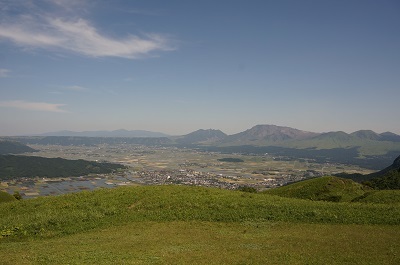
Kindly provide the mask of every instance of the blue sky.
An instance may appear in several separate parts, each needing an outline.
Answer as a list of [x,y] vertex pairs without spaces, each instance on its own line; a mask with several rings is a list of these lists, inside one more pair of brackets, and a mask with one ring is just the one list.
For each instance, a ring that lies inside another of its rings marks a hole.
[[177,135],[200,129],[216,128],[230,134],[239,132],[258,124],[274,124],[318,132],[341,130],[351,132],[361,129],[371,129],[377,132],[391,131],[400,134],[400,124],[398,117],[400,110],[400,1],[337,0],[291,1],[222,0],[182,1],[54,0],[0,0],[0,135],[18,135],[63,130],[90,130],[141,129]]

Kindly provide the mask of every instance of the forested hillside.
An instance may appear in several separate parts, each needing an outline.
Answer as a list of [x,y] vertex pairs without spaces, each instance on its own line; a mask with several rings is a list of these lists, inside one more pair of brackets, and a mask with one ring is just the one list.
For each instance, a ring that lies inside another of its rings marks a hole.
[[5,154],[18,154],[28,152],[35,152],[36,150],[25,145],[21,143],[14,141],[10,141],[0,140],[0,155]]
[[106,163],[100,163],[91,161],[79,160],[69,160],[58,158],[48,158],[28,156],[0,155],[0,179],[9,179],[17,177],[33,178],[36,177],[49,177],[47,178],[61,177],[78,176],[87,175],[91,173],[110,173],[124,166],[118,164]]

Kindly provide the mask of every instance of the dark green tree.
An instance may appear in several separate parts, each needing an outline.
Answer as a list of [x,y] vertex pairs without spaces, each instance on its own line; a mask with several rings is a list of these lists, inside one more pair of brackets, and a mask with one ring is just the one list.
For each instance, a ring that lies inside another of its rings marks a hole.
[[22,196],[21,195],[18,191],[14,191],[14,192],[13,196],[18,200],[22,200]]

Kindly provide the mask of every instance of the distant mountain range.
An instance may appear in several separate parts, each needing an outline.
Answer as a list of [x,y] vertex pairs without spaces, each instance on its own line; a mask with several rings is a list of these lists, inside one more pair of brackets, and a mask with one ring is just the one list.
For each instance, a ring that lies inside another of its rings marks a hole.
[[296,141],[326,141],[339,143],[340,142],[351,142],[357,140],[386,141],[393,142],[400,142],[400,135],[390,132],[386,132],[379,134],[371,130],[360,130],[349,134],[341,131],[337,131],[324,133],[316,133],[283,126],[271,125],[257,125],[249,129],[239,133],[231,135],[226,134],[220,130],[214,129],[201,129],[185,135],[179,136],[171,136],[165,133],[142,130],[128,130],[122,129],[110,131],[85,131],[79,132],[66,130],[33,135],[36,136],[58,136],[81,137],[123,137],[127,138],[144,137],[154,138],[167,137],[181,144],[214,144],[230,146],[231,145],[253,145],[262,146],[279,144]]
[[151,146],[181,146],[200,149],[201,150],[228,153],[261,154],[268,154],[285,159],[306,159],[322,163],[345,163],[357,165],[366,168],[377,169],[387,167],[400,153],[400,135],[391,132],[387,132],[378,134],[370,130],[360,130],[349,134],[341,131],[321,133],[310,132],[288,127],[272,125],[257,125],[247,130],[233,135],[228,135],[219,130],[213,129],[201,129],[182,136],[171,136],[161,133],[137,130],[133,131],[124,130],[108,131],[94,131],[78,132],[64,131],[44,134],[40,136],[20,137],[1,137],[7,140],[14,140],[25,144],[78,145],[119,144],[131,144]]
[[221,131],[212,129],[206,130],[199,130],[180,137],[176,138],[177,142],[189,144],[209,144],[225,146],[239,145],[274,146],[280,146],[303,145],[301,143],[306,143],[303,148],[318,148],[328,144],[330,148],[338,148],[356,146],[351,143],[368,140],[371,141],[377,141],[400,142],[400,135],[389,132],[378,134],[370,130],[361,130],[348,134],[342,131],[322,133],[318,133],[300,130],[288,127],[272,125],[257,125],[247,130],[233,135],[227,135]]
[[162,133],[143,130],[132,130],[118,129],[120,130],[108,131],[88,131],[78,132],[65,130],[61,131],[45,133],[37,135],[35,136],[68,136],[73,137],[71,136],[82,137],[152,137],[150,138],[168,137],[169,135]]
[[310,132],[282,126],[270,125],[257,125],[249,129],[239,133],[231,135],[227,135],[219,130],[198,130],[183,136],[170,139],[177,143],[199,148],[209,151],[262,154],[268,153],[276,156],[285,157],[309,159],[321,162],[343,163],[356,164],[368,168],[375,169],[382,168],[387,165],[400,154],[400,136],[391,132],[387,132],[379,134],[369,130],[360,130],[349,134],[341,131],[321,133]]

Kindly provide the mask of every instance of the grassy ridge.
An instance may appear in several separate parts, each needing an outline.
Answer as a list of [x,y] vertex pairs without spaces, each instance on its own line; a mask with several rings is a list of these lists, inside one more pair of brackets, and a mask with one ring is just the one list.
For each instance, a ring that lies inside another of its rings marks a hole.
[[308,199],[311,200],[322,201],[349,202],[365,194],[365,192],[370,190],[370,188],[355,182],[349,179],[328,176],[312,179],[311,179],[295,183],[275,189],[268,190],[264,193],[292,198]]
[[15,201],[16,199],[15,197],[5,192],[1,191],[0,192],[0,203],[5,202]]
[[366,203],[370,203],[391,204],[400,204],[400,190],[375,190],[373,191],[367,192],[362,196],[358,198],[357,197],[354,201]]
[[396,204],[387,205],[381,204],[343,203],[317,202],[279,197],[266,194],[253,194],[241,192],[198,187],[172,186],[144,186],[142,187],[124,187],[113,189],[104,189],[91,192],[84,192],[52,197],[42,197],[35,199],[16,202],[4,203],[0,205],[0,228],[4,238],[31,237],[50,237],[77,233],[96,228],[101,228],[133,222],[153,221],[157,222],[176,221],[236,222],[255,221],[277,221],[299,223],[356,224],[400,225],[400,207]]
[[374,190],[370,187],[353,181],[354,180],[330,176],[321,177],[302,181],[285,186],[274,189],[271,189],[264,192],[266,194],[275,195],[283,197],[292,198],[305,199],[315,201],[349,202],[377,203],[380,204],[400,204],[400,190]]
[[[0,264],[13,264],[364,264],[400,264],[400,208],[398,203],[387,204],[343,202],[338,203],[287,198],[261,193],[250,193],[209,188],[181,186],[139,186],[100,190],[11,202],[0,204]],[[368,195],[364,200],[371,200]]]

